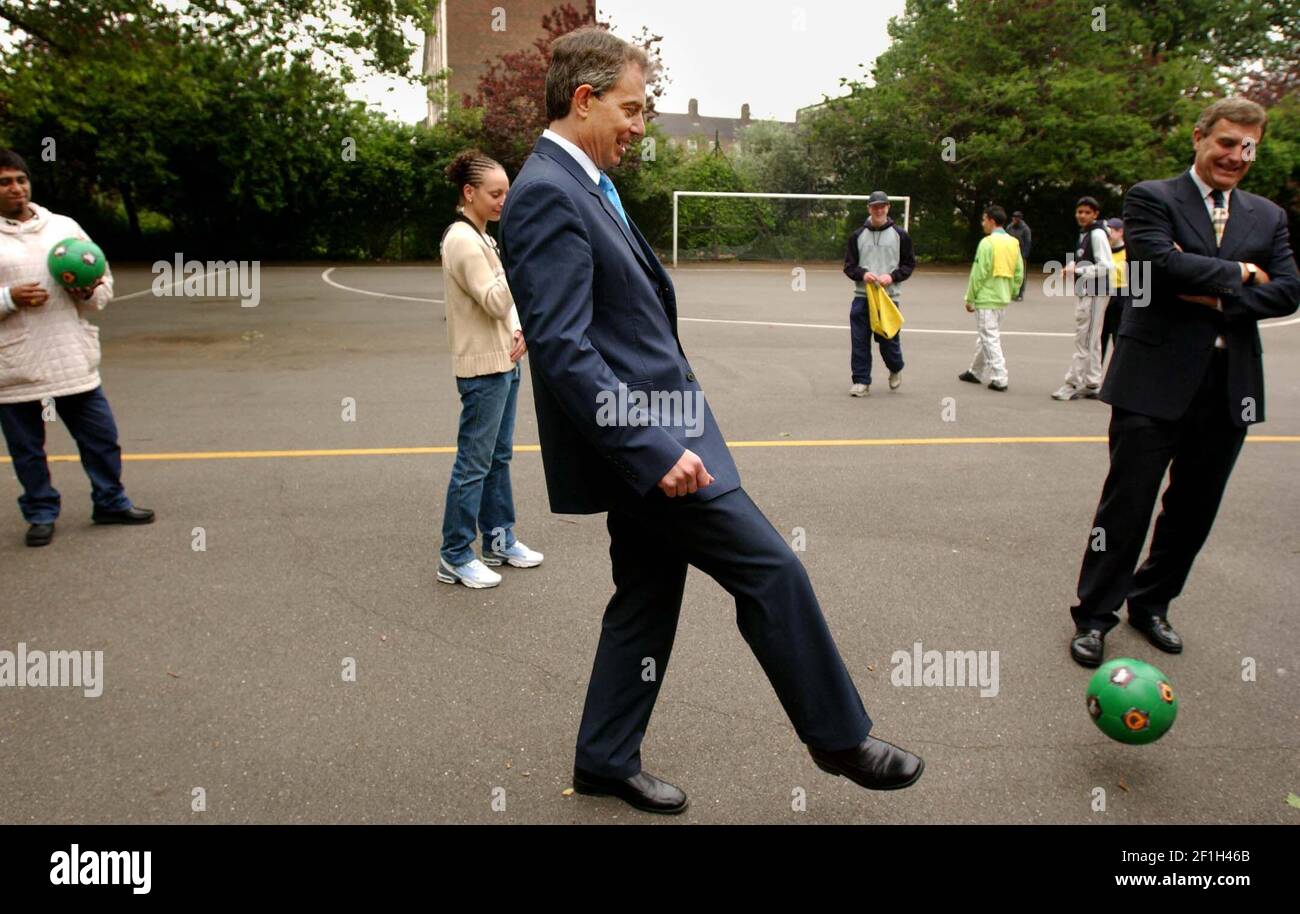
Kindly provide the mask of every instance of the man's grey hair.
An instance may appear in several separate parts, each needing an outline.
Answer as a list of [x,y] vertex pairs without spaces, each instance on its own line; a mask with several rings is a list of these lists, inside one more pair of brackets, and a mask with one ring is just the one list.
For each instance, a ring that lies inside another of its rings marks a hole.
[[1202,136],[1208,136],[1218,120],[1225,119],[1233,123],[1251,126],[1259,124],[1261,128],[1261,140],[1267,125],[1268,116],[1264,107],[1249,99],[1238,95],[1221,99],[1211,104],[1202,111],[1195,125],[1200,131]]
[[585,26],[556,39],[551,48],[551,60],[546,79],[546,106],[548,121],[561,120],[568,115],[574,93],[582,84],[590,85],[597,97],[613,87],[621,78],[628,65],[637,65],[648,78],[652,72],[652,65],[646,52],[603,29]]

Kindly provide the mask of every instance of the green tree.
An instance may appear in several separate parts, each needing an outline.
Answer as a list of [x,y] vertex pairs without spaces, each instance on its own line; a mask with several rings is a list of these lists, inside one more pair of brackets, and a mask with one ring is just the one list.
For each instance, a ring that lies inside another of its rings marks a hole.
[[846,191],[881,186],[913,196],[914,231],[921,254],[967,257],[979,238],[979,214],[990,201],[1024,210],[1036,229],[1038,253],[1052,257],[1072,246],[1072,201],[1084,192],[1098,197],[1108,212],[1117,209],[1124,189],[1140,179],[1167,175],[1186,165],[1190,150],[1169,143],[1210,98],[1221,94],[1247,63],[1295,51],[1295,35],[1279,40],[1277,30],[1294,29],[1295,0],[1130,0],[1105,4],[1103,22],[1092,0],[1042,0],[1028,4],[1011,0],[909,0],[903,15],[890,21],[891,46],[875,61],[869,82],[849,82],[850,96],[826,102],[813,117],[811,133]]

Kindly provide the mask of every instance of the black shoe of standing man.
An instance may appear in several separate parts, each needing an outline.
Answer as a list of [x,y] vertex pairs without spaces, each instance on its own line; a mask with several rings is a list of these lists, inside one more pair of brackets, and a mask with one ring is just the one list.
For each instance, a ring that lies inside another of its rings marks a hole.
[[924,761],[917,756],[885,741],[869,736],[863,743],[849,749],[831,752],[809,747],[810,754],[819,768],[833,775],[846,777],[865,788],[875,790],[891,790],[909,787],[919,779],[924,769]]
[[679,814],[689,806],[686,794],[678,788],[643,771],[626,779],[605,778],[575,767],[573,778],[574,791],[579,794],[593,796],[613,796],[623,800],[635,808],[643,811],[662,814]]
[[1099,629],[1085,628],[1081,627],[1076,629],[1070,644],[1070,652],[1073,659],[1078,663],[1086,667],[1096,667],[1100,665],[1104,656],[1104,642],[1105,632]]
[[54,522],[49,523],[35,523],[30,525],[25,537],[25,542],[28,547],[38,547],[48,545],[52,539],[54,532]]
[[1141,624],[1130,619],[1130,623],[1139,631],[1143,633],[1152,644],[1164,652],[1174,654],[1181,653],[1183,649],[1183,642],[1181,638],[1165,619],[1157,617],[1145,623]]
[[97,507],[92,511],[92,521],[96,524],[119,524],[136,525],[153,523],[155,519],[155,514],[152,510],[133,507],[120,511],[113,512],[103,511]]

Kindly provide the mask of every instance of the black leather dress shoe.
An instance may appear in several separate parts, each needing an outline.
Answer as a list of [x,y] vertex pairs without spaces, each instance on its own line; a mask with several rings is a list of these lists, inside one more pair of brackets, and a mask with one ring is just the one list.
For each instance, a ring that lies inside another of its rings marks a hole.
[[1174,654],[1181,653],[1183,649],[1183,640],[1164,618],[1152,618],[1149,623],[1139,624],[1130,620],[1131,624],[1145,635],[1150,642],[1159,649],[1165,652]]
[[891,790],[909,787],[919,779],[924,769],[924,761],[917,756],[885,741],[869,736],[863,743],[850,749],[831,752],[809,747],[810,754],[819,768],[833,775],[847,777],[864,788],[876,790]]
[[54,522],[45,524],[39,523],[30,525],[25,537],[26,545],[30,547],[36,547],[48,545],[52,539],[54,532]]
[[136,525],[153,523],[155,519],[155,514],[152,510],[133,507],[122,511],[108,512],[95,508],[92,513],[92,521],[97,524],[121,524]]
[[623,800],[635,808],[647,812],[663,814],[679,814],[689,806],[687,796],[682,790],[643,771],[626,779],[615,779],[602,777],[575,767],[573,779],[575,793],[592,796],[613,796]]
[[1078,663],[1087,667],[1096,667],[1100,665],[1104,656],[1104,642],[1105,632],[1098,629],[1078,628],[1075,633],[1070,643],[1070,652],[1073,659]]

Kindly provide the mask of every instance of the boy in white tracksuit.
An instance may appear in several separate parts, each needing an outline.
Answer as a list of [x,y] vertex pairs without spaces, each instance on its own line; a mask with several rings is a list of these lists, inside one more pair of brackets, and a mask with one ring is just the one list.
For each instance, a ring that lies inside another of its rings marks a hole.
[[1065,278],[1074,280],[1076,300],[1075,315],[1075,350],[1062,387],[1052,394],[1053,398],[1060,401],[1097,398],[1102,378],[1102,347],[1101,342],[1104,313],[1111,294],[1111,277],[1114,267],[1108,234],[1104,225],[1099,219],[1101,207],[1093,197],[1083,197],[1077,202],[1075,215],[1080,231],[1074,263],[1066,265]]

